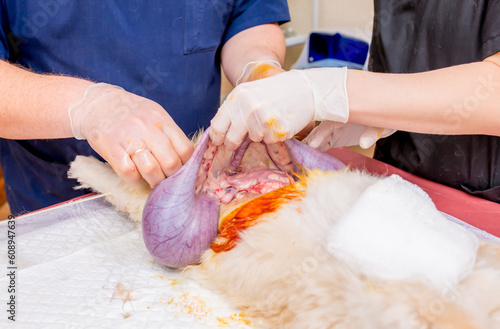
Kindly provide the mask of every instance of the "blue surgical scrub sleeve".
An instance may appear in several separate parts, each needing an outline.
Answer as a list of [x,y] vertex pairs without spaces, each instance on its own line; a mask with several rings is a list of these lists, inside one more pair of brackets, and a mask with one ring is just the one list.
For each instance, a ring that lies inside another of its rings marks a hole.
[[263,21],[268,23],[273,22],[283,23],[289,21],[288,6],[286,1],[277,1],[259,0],[255,1],[239,0],[236,4],[235,8],[231,15],[231,22],[224,36],[223,43],[227,42],[232,37],[238,33],[248,28],[262,24]]
[[[54,73],[78,77],[121,86],[126,90],[159,103],[169,114],[186,135],[190,136],[201,128],[206,128],[217,110],[220,100],[220,50],[224,43],[240,31],[257,25],[290,20],[286,0],[102,0],[98,1],[18,0],[0,0],[0,58],[8,60],[38,73]],[[28,212],[79,196],[90,191],[72,189],[78,182],[67,178],[68,165],[78,155],[92,155],[99,158],[86,141],[78,141],[74,139],[40,140],[9,140],[0,138],[0,163],[4,173],[8,202],[13,214]]]

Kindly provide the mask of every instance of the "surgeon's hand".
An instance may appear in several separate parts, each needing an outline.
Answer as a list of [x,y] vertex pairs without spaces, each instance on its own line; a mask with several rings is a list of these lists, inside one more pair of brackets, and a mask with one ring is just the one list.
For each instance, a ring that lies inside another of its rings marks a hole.
[[232,91],[211,122],[210,136],[215,145],[225,144],[230,150],[235,149],[243,140],[247,132],[251,140],[271,143],[288,139],[299,132],[311,122],[327,120],[345,123],[348,119],[349,111],[346,84],[347,68],[322,68],[320,69],[294,70],[278,74],[268,78],[239,85]]
[[86,139],[94,150],[102,156],[123,179],[130,182],[136,182],[143,178],[153,187],[167,177],[175,173],[189,158],[193,152],[193,145],[164,109],[160,105],[153,101],[128,92],[120,87],[102,83],[98,83],[88,87],[82,100],[69,108],[69,114],[73,135],[78,139]]
[[342,123],[330,121],[324,121],[311,131],[311,133],[302,141],[312,147],[316,148],[323,152],[331,148],[338,147],[342,147],[358,145],[364,149],[368,149],[380,139],[387,137],[394,133],[397,130],[383,128],[371,127],[359,124],[349,123]]

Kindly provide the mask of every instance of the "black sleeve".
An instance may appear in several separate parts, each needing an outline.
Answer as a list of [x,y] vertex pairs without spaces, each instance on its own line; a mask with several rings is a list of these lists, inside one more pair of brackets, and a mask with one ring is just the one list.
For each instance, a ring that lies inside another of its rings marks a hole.
[[486,58],[499,52],[500,52],[500,0],[491,0],[487,1],[487,5],[485,8],[484,18],[482,32],[482,59]]
[[9,53],[8,40],[7,38],[9,30],[8,27],[8,21],[6,9],[4,3],[4,1],[0,1],[0,59],[8,59],[9,57]]

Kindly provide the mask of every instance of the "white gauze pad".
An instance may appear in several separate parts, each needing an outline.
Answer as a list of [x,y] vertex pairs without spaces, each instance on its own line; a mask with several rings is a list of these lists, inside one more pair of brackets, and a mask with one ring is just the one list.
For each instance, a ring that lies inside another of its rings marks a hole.
[[436,208],[429,196],[417,186],[404,180],[399,175],[391,175],[370,186],[363,192],[350,209],[345,212],[329,233],[327,246],[330,253],[366,275],[382,279],[407,279],[428,280],[438,289],[455,285],[472,270],[476,259],[479,239],[465,228],[448,220]]

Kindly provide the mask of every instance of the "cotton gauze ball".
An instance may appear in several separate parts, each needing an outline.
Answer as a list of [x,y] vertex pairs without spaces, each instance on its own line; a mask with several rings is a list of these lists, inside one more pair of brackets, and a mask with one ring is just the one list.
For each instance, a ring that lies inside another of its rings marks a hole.
[[436,208],[428,195],[417,186],[404,180],[398,174],[382,179],[367,188],[349,210],[345,212],[328,234],[328,249],[330,253],[366,275],[382,279],[407,279],[428,280],[438,289],[455,285],[472,270],[475,262],[478,245],[477,237],[463,227],[446,219]]

